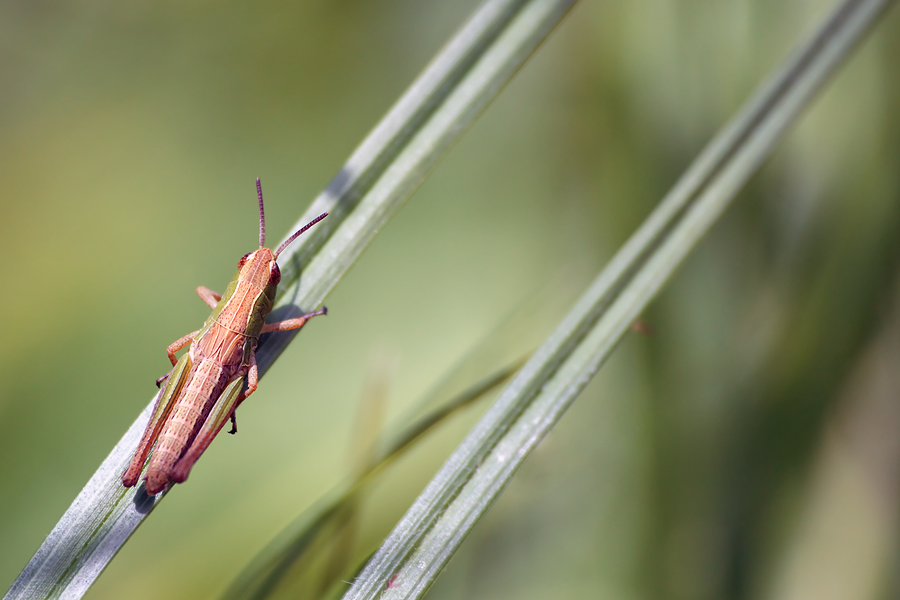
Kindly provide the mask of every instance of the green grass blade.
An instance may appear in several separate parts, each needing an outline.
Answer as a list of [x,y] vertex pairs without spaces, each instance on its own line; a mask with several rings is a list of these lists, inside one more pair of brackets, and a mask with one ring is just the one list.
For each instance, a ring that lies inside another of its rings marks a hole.
[[[255,600],[292,593],[285,589],[296,590],[303,588],[301,581],[316,565],[309,555],[322,552],[323,543],[320,538],[330,536],[348,512],[344,506],[380,476],[384,470],[409,448],[452,415],[499,389],[525,364],[537,345],[563,313],[563,302],[559,297],[559,280],[530,293],[526,301],[511,313],[489,334],[465,352],[461,361],[447,371],[430,391],[380,432],[374,459],[350,479],[320,498],[314,506],[305,510],[267,544],[233,581],[221,598],[225,600]],[[327,594],[315,598],[340,596],[346,589],[347,584],[365,565],[360,561],[352,571],[348,570],[332,582],[336,587]],[[376,549],[372,547],[360,549],[370,555]],[[569,296],[564,302],[568,304],[573,299]]]
[[[533,0],[529,2],[486,2],[400,101],[356,152],[329,188],[343,190],[339,196],[327,191],[316,200],[300,222],[305,222],[323,211],[331,211],[326,229],[284,252],[283,291],[275,307],[278,317],[293,315],[320,304],[338,281],[393,213],[424,179],[428,171],[509,80],[573,5],[575,0]],[[293,331],[271,336],[257,355],[263,372],[298,332]],[[408,112],[410,124],[395,124]],[[455,66],[458,61],[466,66],[465,72]],[[314,249],[317,253],[314,258],[307,258]]]
[[348,600],[368,598],[419,598],[426,592],[475,524],[497,497],[530,452],[551,428],[608,357],[629,326],[718,217],[814,95],[889,3],[882,0],[852,0],[840,3],[809,39],[802,43],[744,108],[713,140],[647,220],[622,249],[435,476],[344,596]]
[[[419,405],[434,406],[419,418],[393,426],[383,433],[385,440],[384,449],[350,481],[332,490],[311,508],[305,511],[273,539],[240,573],[222,596],[223,600],[259,600],[269,597],[299,564],[304,562],[310,565],[305,571],[313,571],[313,560],[310,555],[323,552],[330,540],[324,539],[333,536],[333,532],[341,530],[355,506],[360,492],[387,466],[425,434],[457,411],[476,402],[508,380],[525,361],[515,361],[472,385],[457,395],[436,402],[430,393]],[[310,593],[311,597],[322,597],[322,594]],[[341,583],[337,580],[330,583]]]
[[[488,0],[481,6],[356,151],[330,185],[298,222],[304,223],[325,209],[332,214],[279,257],[283,268],[282,292],[272,318],[298,313],[302,308],[319,305],[397,208],[421,182],[429,170],[500,90],[571,7],[575,0],[538,1]],[[124,491],[119,480],[149,416],[149,406],[129,429],[88,482],[7,593],[6,598],[81,597],[164,494],[149,498],[141,487]],[[290,333],[271,336],[261,346],[257,357],[262,376],[294,336]]]

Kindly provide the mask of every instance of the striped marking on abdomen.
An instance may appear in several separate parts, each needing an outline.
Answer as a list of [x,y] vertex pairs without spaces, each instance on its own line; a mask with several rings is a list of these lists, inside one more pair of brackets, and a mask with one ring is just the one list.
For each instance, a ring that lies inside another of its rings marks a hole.
[[173,407],[153,451],[147,471],[147,493],[155,493],[165,487],[169,480],[171,471],[178,459],[184,454],[203,424],[215,402],[223,391],[229,377],[225,367],[216,361],[202,360],[193,365],[179,398]]

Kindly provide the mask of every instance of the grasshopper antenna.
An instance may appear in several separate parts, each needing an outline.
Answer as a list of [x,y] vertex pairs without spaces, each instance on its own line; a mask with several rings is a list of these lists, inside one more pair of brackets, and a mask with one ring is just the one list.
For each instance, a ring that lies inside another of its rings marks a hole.
[[258,195],[258,199],[260,222],[259,245],[260,248],[264,247],[266,230],[265,227],[265,220],[263,198],[260,179],[257,176],[256,180],[256,184]]
[[293,241],[302,234],[314,225],[326,217],[328,214],[327,212],[321,214],[292,235],[280,245],[274,254],[275,258]]

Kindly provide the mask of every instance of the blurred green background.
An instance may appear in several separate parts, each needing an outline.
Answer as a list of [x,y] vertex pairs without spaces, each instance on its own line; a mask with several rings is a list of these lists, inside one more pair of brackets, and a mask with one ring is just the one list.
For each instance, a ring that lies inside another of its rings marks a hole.
[[[631,336],[524,467],[430,592],[436,598],[883,598],[897,596],[900,396],[900,210],[900,14],[888,14],[646,314],[653,336]],[[256,246],[255,176],[263,178],[270,241],[282,237],[365,135],[474,8],[474,1],[112,3],[17,0],[0,4],[0,256],[0,308],[7,324],[0,354],[0,583],[10,584],[92,473],[154,393],[153,381],[168,369],[165,346],[201,323],[209,311],[192,291],[200,284],[222,291],[240,256]],[[240,434],[217,441],[190,475],[141,527],[89,593],[89,598],[215,598],[270,538],[348,473],[351,430],[372,364],[390,364],[388,420],[404,411],[518,309],[536,316],[516,320],[521,339],[539,340],[763,77],[831,5],[820,0],[582,2],[383,231],[327,301],[331,313],[307,327],[240,411]],[[454,418],[389,471],[364,501],[356,560],[375,548],[479,414],[476,408]]]

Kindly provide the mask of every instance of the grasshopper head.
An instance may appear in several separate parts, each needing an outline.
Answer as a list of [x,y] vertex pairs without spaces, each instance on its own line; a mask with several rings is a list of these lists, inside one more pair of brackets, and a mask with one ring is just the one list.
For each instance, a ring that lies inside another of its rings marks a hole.
[[239,272],[238,277],[238,281],[247,281],[252,283],[261,289],[271,285],[277,286],[281,278],[280,270],[275,260],[273,252],[267,248],[261,248],[245,255],[239,260],[238,265]]
[[263,291],[269,286],[277,286],[281,278],[280,270],[276,262],[277,256],[296,238],[325,217],[327,213],[322,214],[289,237],[285,242],[281,244],[275,252],[265,247],[265,235],[266,231],[263,198],[260,181],[257,177],[256,184],[258,196],[259,220],[260,224],[259,237],[259,249],[243,256],[239,261],[238,266],[239,272],[237,281],[248,281]]

